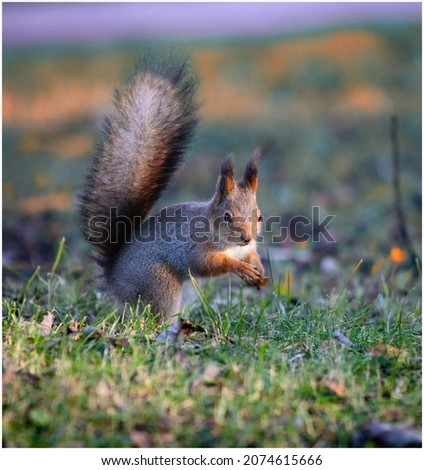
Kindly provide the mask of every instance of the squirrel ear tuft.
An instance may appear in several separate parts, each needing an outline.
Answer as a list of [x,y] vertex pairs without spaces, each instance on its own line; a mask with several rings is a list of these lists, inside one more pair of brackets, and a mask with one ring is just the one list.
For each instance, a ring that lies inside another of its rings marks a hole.
[[217,186],[217,193],[219,202],[222,202],[228,194],[232,192],[235,186],[233,163],[233,158],[234,157],[230,156],[224,160],[221,166],[221,171]]
[[249,190],[256,193],[258,186],[258,164],[261,153],[259,148],[253,152],[247,165],[244,174],[244,182]]

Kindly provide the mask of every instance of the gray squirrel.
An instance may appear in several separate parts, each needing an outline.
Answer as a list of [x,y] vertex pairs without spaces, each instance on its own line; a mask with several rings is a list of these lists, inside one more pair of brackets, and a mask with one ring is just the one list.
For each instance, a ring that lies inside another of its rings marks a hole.
[[79,202],[84,237],[93,245],[93,257],[99,268],[104,289],[119,301],[134,304],[141,300],[142,306],[151,305],[151,311],[165,319],[180,313],[182,283],[189,278],[189,273],[195,277],[207,277],[233,273],[240,277],[247,285],[261,287],[268,282],[254,242],[262,221],[256,199],[259,151],[255,151],[248,162],[241,180],[235,181],[232,157],[223,161],[214,196],[208,202],[192,202],[168,206],[156,216],[147,217],[153,206],[167,187],[172,176],[182,163],[191,137],[197,123],[196,83],[187,60],[174,55],[162,60],[150,57],[140,62],[133,77],[116,95],[114,110],[105,118],[103,129],[104,137],[98,148]]

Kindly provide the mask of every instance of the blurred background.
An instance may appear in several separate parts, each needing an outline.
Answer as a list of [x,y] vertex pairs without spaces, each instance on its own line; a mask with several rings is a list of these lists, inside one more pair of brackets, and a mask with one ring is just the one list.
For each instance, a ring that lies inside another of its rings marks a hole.
[[390,131],[391,115],[397,115],[402,203],[409,239],[416,253],[421,253],[421,3],[235,3],[231,4],[125,3],[3,4],[3,261],[6,276],[15,271],[31,273],[36,265],[51,265],[61,236],[66,236],[67,251],[76,269],[84,269],[87,248],[80,234],[74,199],[83,182],[93,148],[99,139],[102,117],[111,105],[114,92],[142,52],[153,45],[175,47],[190,54],[200,82],[201,121],[184,168],[178,174],[163,202],[206,199],[212,195],[221,159],[233,152],[240,172],[253,148],[263,144],[267,151],[261,166],[260,204],[264,214],[282,216],[283,225],[296,215],[311,217],[313,206],[320,206],[321,220],[327,215],[337,216],[327,227],[337,243],[311,243],[305,239],[268,245],[277,264],[281,261],[294,263],[296,270],[315,270],[337,277],[340,268],[364,259],[363,269],[374,276],[386,262],[400,267],[408,263],[409,254],[396,216]]

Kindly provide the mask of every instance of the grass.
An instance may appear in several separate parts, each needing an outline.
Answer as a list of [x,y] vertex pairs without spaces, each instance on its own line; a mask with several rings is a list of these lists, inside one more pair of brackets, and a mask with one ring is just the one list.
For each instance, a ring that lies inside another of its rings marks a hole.
[[[365,279],[354,265],[340,276],[339,286],[330,293],[324,293],[317,276],[312,273],[291,280],[289,291],[280,287],[277,280],[260,294],[227,280],[204,283],[190,312],[190,321],[206,329],[181,338],[176,348],[157,343],[154,338],[164,328],[148,313],[129,308],[124,312],[102,299],[88,283],[87,274],[74,274],[62,243],[50,274],[37,269],[27,282],[8,281],[4,300],[3,337],[3,438],[5,447],[123,447],[132,446],[167,447],[343,447],[355,445],[355,437],[361,425],[375,419],[393,423],[408,422],[415,427],[421,428],[421,307],[418,289],[410,272],[388,269],[376,277]],[[371,299],[363,288],[371,281],[378,285],[378,295]],[[336,329],[349,338],[350,346],[344,346],[332,336]]]

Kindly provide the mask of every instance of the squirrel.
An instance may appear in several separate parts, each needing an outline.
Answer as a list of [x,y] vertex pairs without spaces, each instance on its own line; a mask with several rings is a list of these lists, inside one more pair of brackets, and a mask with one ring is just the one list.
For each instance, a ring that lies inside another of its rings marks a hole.
[[196,95],[197,81],[192,75],[188,59],[173,55],[164,60],[150,57],[141,61],[129,82],[116,95],[114,108],[104,120],[103,139],[98,147],[79,201],[84,236],[93,246],[93,257],[99,268],[104,290],[123,303],[150,305],[151,311],[166,319],[179,313],[182,283],[191,276],[208,277],[234,273],[248,285],[259,288],[267,283],[262,263],[256,249],[255,238],[260,229],[262,218],[257,203],[259,149],[253,153],[239,182],[235,180],[232,157],[223,160],[214,196],[208,202],[192,202],[168,206],[155,216],[148,216],[151,209],[168,185],[173,175],[183,162],[191,137],[198,121]]

